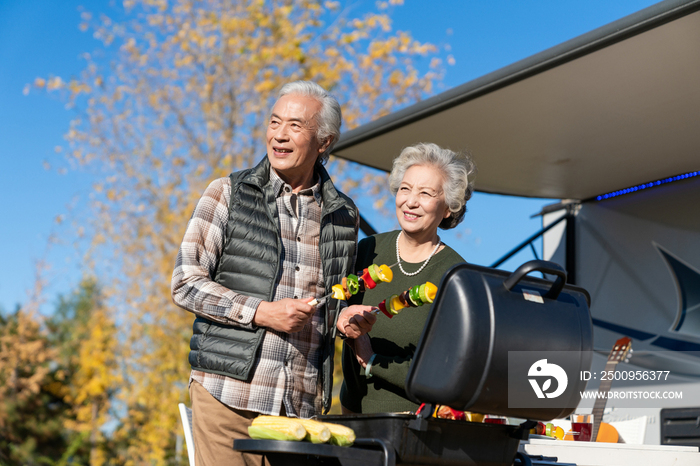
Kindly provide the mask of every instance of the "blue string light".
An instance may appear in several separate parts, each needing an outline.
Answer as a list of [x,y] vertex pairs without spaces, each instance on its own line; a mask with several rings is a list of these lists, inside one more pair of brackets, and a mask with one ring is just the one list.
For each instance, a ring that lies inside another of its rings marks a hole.
[[596,196],[596,200],[600,201],[616,197],[622,195],[627,194],[645,189],[654,187],[673,182],[698,176],[700,172],[696,171],[688,173],[654,181],[653,182],[645,183],[602,195]]

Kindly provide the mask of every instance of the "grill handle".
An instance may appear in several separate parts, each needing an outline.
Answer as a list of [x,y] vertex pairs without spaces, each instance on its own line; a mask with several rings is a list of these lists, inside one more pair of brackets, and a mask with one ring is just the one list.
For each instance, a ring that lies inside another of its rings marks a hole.
[[379,438],[356,438],[354,444],[354,445],[363,446],[376,446],[380,447],[383,451],[384,457],[384,461],[383,466],[396,466],[396,456],[395,449],[389,441]]
[[522,279],[528,274],[534,271],[537,271],[558,276],[549,290],[543,298],[556,299],[562,290],[567,278],[567,273],[560,265],[550,261],[538,260],[532,260],[523,264],[514,271],[504,282],[505,288],[509,291]]

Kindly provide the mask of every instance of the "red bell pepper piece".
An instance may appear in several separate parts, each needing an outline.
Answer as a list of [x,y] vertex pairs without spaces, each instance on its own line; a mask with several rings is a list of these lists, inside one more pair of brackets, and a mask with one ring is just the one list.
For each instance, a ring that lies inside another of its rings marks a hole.
[[455,410],[451,408],[449,408],[449,409],[454,417],[455,420],[466,420],[466,417],[464,412],[462,411]]
[[384,300],[376,307],[378,307],[380,311],[384,313],[387,317],[392,318],[393,316],[386,308],[386,300]]
[[369,273],[368,268],[365,268],[363,271],[362,277],[364,281],[366,286],[368,289],[372,289],[376,287],[376,283],[371,277]]

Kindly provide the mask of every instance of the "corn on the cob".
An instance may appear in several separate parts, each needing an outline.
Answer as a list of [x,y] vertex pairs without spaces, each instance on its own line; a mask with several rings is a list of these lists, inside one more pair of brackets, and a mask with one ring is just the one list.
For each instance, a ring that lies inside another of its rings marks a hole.
[[328,427],[321,422],[309,419],[300,419],[300,421],[306,430],[305,440],[309,441],[313,443],[324,443],[328,442],[331,437],[331,433]]
[[338,424],[324,422],[323,424],[329,429],[331,436],[329,443],[340,446],[349,446],[353,444],[356,437],[354,432],[351,428]]
[[251,438],[256,439],[288,440],[299,441],[304,439],[307,432],[303,425],[299,420],[280,416],[259,416],[253,420],[251,426],[247,429]]

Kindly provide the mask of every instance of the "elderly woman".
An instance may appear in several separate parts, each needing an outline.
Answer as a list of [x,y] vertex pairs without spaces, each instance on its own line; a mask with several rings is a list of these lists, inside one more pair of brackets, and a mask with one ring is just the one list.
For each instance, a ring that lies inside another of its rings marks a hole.
[[[466,211],[466,203],[472,195],[473,187],[469,178],[476,170],[470,156],[441,148],[434,144],[418,144],[404,149],[394,161],[390,179],[390,189],[395,196],[396,214],[401,230],[366,237],[359,243],[356,269],[361,270],[371,264],[397,264],[393,269],[393,280],[351,298],[350,304],[376,305],[386,298],[428,281],[438,285],[444,273],[454,265],[465,261],[460,255],[440,240],[437,229],[452,229],[461,222]],[[409,308],[390,319],[379,316],[370,334],[355,340],[347,339],[343,351],[343,366],[344,380],[339,399],[344,413],[365,413],[415,411],[418,406],[406,398],[404,383],[430,307],[424,306]]]

